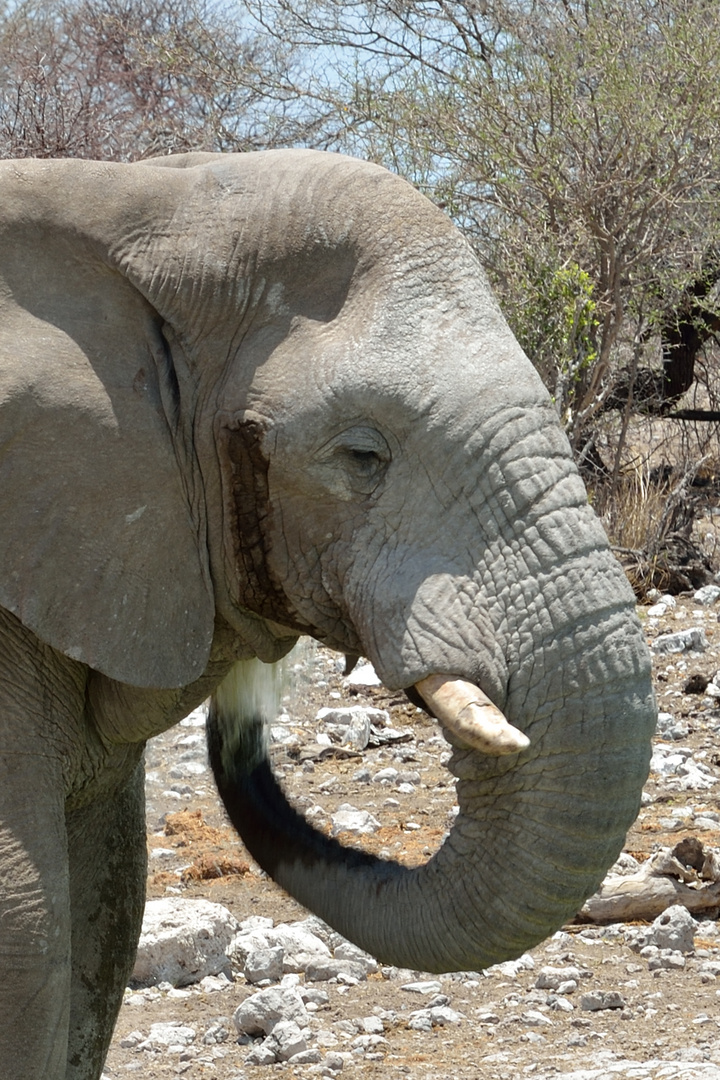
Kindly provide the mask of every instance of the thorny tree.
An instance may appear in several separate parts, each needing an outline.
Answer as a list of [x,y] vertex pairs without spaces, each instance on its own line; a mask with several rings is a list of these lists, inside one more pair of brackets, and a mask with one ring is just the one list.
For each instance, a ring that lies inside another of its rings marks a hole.
[[320,122],[331,128],[328,118],[286,93],[283,85],[296,76],[292,51],[277,40],[247,29],[236,13],[208,0],[55,0],[0,6],[0,156],[79,157],[125,160],[188,150],[237,151],[292,143],[314,144]]
[[717,244],[720,237],[717,184],[720,173],[720,8],[703,0],[431,0],[410,4],[398,0],[364,3],[335,0],[251,0],[246,5],[270,34],[326,58],[323,64],[307,60],[301,94],[335,107],[345,126],[337,145],[382,161],[420,185],[455,217],[477,246],[501,292],[511,322],[547,382],[578,452],[594,430],[597,415],[606,408],[641,400],[647,409],[664,410],[688,388],[679,355],[683,348],[694,357],[716,327]]

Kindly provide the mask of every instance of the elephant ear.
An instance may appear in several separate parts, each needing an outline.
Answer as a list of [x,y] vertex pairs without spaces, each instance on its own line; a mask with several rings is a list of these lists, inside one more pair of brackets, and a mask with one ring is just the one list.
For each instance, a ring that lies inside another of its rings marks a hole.
[[179,387],[159,316],[141,295],[85,241],[50,228],[18,229],[16,243],[0,240],[0,602],[49,645],[117,680],[144,687],[177,687],[196,679],[206,667],[213,632],[214,606],[207,564],[205,525],[190,441],[182,438]]

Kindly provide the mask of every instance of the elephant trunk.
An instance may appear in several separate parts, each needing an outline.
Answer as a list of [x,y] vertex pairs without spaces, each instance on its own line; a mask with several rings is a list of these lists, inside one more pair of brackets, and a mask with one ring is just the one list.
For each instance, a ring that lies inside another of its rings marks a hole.
[[[347,847],[315,830],[291,808],[273,776],[267,758],[260,716],[239,717],[215,699],[208,722],[209,751],[218,786],[232,821],[255,859],[283,888],[351,940],[384,962],[423,971],[477,970],[518,955],[555,931],[593,892],[622,847],[626,832],[636,815],[649,761],[649,737],[655,720],[641,629],[622,604],[596,614],[591,625],[555,630],[551,644],[557,664],[548,665],[527,706],[531,745],[518,753],[491,756],[467,745],[468,740],[444,720],[447,736],[455,745],[449,768],[458,778],[459,814],[443,846],[424,866],[408,868]],[[447,680],[437,679],[434,693],[424,687],[434,707]],[[477,702],[477,690],[464,683],[459,688]],[[584,659],[580,668],[572,662],[579,649]]]

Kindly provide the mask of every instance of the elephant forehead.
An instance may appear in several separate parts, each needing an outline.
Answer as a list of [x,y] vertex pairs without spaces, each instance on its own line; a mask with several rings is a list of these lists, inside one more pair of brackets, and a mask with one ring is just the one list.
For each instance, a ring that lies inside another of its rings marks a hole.
[[[367,418],[392,427],[398,425],[400,437],[407,427],[442,428],[455,438],[468,437],[501,409],[547,407],[550,397],[498,312],[471,319],[447,309],[435,316],[428,302],[373,296],[374,286],[368,299],[351,298],[334,321],[321,325],[310,320],[296,319],[288,333],[273,342],[256,365],[248,387],[243,381],[245,366],[240,362],[229,372],[221,402],[226,409],[241,401],[284,423],[297,426],[298,435],[311,440],[317,430],[328,425],[340,429],[344,424]],[[254,351],[254,342],[245,343]]]

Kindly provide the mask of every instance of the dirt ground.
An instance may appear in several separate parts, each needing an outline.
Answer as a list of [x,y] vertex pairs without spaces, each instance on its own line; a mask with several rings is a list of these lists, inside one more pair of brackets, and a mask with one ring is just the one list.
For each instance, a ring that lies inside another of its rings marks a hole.
[[[321,1049],[351,1052],[341,1075],[388,1080],[453,1078],[512,1079],[525,1076],[550,1077],[591,1069],[587,1076],[720,1077],[720,980],[699,971],[704,960],[720,960],[720,940],[715,923],[703,922],[684,970],[654,970],[626,945],[623,929],[570,926],[531,953],[534,968],[440,978],[441,991],[462,1022],[423,1032],[408,1028],[408,1014],[431,1004],[430,998],[400,989],[409,980],[384,970],[353,986],[322,983],[330,998],[314,1015],[314,1028],[322,1027]],[[323,826],[342,802],[371,811],[382,827],[362,840],[363,846],[414,864],[436,849],[451,819],[455,790],[442,762],[447,747],[433,722],[400,697],[378,688],[349,688],[333,655],[319,648],[299,660],[296,684],[285,703],[299,744],[275,751],[276,767],[292,797]],[[174,764],[196,751],[201,728],[179,726],[152,742],[148,749],[148,841],[150,852],[149,896],[201,897],[226,905],[239,921],[258,913],[286,923],[308,914],[259,871],[227,825],[207,771],[180,783],[169,774]],[[228,990],[214,992],[149,990],[126,995],[105,1073],[112,1080],[135,1073],[147,1079],[178,1075],[228,1080],[282,1074],[293,1078],[320,1074],[322,1065],[245,1066],[248,1047],[236,1043],[231,1017],[238,1004],[255,990],[240,975]],[[687,748],[710,769],[708,790],[679,791],[654,774],[646,787],[648,802],[628,836],[625,849],[640,857],[695,833],[684,806],[697,816],[720,809],[720,701],[684,690],[690,674],[712,677],[720,665],[720,604],[705,608],[686,596],[662,617],[653,619],[640,607],[649,638],[690,626],[703,626],[710,647],[702,654],[662,656],[654,660],[659,706],[681,725],[682,741],[658,740]],[[311,740],[318,708],[343,703],[389,708],[394,729],[412,728],[414,738],[354,753],[331,747],[319,758],[303,760],[302,748]],[[183,1052],[154,1052],[121,1045],[134,1030],[145,1034],[157,1021],[177,1021],[196,1029],[197,1040]],[[574,1008],[563,1012],[547,1006],[548,992],[534,988],[540,967],[566,963],[582,969],[581,987],[566,998]],[[374,1053],[351,1050],[363,1017],[383,1018],[383,1040]],[[587,990],[620,993],[624,1006],[596,1012],[582,1011],[578,998]],[[405,791],[356,778],[365,767],[373,774],[390,764],[409,779]],[[203,1034],[220,1020],[231,1035],[221,1043],[203,1042]],[[720,821],[700,836],[705,845],[720,846]],[[186,811],[168,826],[166,815]]]

